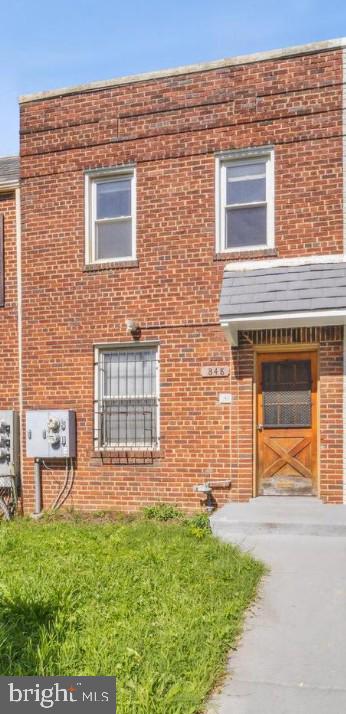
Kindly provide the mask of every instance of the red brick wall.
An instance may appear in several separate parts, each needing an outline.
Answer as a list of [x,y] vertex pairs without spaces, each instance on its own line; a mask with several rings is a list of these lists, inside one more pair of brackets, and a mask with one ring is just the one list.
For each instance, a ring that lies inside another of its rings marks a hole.
[[253,411],[254,359],[253,348],[246,341],[242,341],[239,348],[232,348],[232,386],[233,402],[231,406],[231,450],[232,500],[241,501],[246,501],[253,496],[253,463],[254,459],[253,428]]
[[0,409],[19,409],[19,378],[18,353],[17,313],[16,232],[16,207],[14,191],[0,192],[0,212],[4,217],[4,259],[5,281],[5,304],[0,309],[0,329],[1,333],[0,348],[1,369],[0,374]]
[[[319,54],[250,64],[27,103],[21,106],[21,149],[23,237],[23,350],[24,408],[69,407],[78,410],[78,453],[75,484],[70,502],[79,508],[118,507],[131,510],[146,501],[171,500],[191,508],[199,506],[199,499],[192,491],[192,484],[204,481],[210,469],[214,479],[233,476],[233,497],[249,497],[248,475],[253,449],[247,433],[251,387],[244,361],[238,366],[243,378],[231,384],[228,379],[205,380],[200,377],[200,366],[211,363],[229,364],[230,352],[218,323],[218,303],[224,263],[215,258],[215,225],[214,192],[216,151],[275,144],[276,208],[276,256],[342,252],[342,141],[341,137],[342,61],[340,50]],[[101,464],[92,451],[93,343],[127,341],[125,318],[137,318],[142,328],[142,339],[159,339],[161,346],[162,448],[153,463]],[[86,169],[120,165],[135,161],[137,169],[137,229],[138,265],[86,271],[84,264],[84,173]],[[48,507],[64,475],[57,470],[44,474],[44,504]],[[239,390],[239,407],[237,415],[217,401],[219,392]],[[24,463],[26,508],[32,508],[32,460]],[[215,491],[219,503],[229,497],[226,491]]]
[[344,428],[343,419],[343,341],[326,341],[321,342],[319,356],[320,382],[320,494],[323,501],[341,503],[343,499],[343,432]]
[[[159,453],[115,454],[101,458],[93,450],[93,366],[94,358],[92,345],[100,333],[95,330],[78,346],[79,336],[75,336],[64,355],[59,355],[58,359],[69,365],[65,375],[52,361],[52,372],[58,384],[49,388],[46,379],[40,390],[39,383],[43,363],[39,359],[40,370],[37,374],[30,404],[34,407],[70,407],[77,410],[78,426],[78,453],[75,485],[69,503],[77,508],[121,508],[134,511],[144,504],[163,500],[182,504],[192,509],[199,504],[199,499],[193,491],[193,485],[210,479],[214,481],[229,479],[229,409],[227,405],[220,405],[218,399],[219,392],[230,392],[229,378],[208,379],[201,376],[200,366],[207,363],[228,364],[229,350],[221,329],[212,326],[146,330],[142,340],[160,340],[160,379],[161,385],[160,404],[161,444]],[[63,467],[54,471],[43,471],[44,494],[46,508],[53,502],[65,476]],[[34,486],[27,476],[25,494],[31,507]],[[216,488],[215,495],[220,505],[228,497],[225,488]],[[27,475],[32,467],[32,461],[27,461]],[[108,335],[114,338],[111,324]],[[127,339],[123,329],[122,338]]]

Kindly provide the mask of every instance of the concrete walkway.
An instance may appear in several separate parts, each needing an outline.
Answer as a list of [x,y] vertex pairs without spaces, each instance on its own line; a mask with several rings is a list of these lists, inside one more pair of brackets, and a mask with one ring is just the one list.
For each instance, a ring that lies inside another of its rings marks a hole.
[[324,505],[314,498],[256,498],[248,504],[229,504],[212,516],[213,531],[226,541],[236,543],[269,565],[271,572],[264,580],[257,605],[248,616],[243,637],[237,651],[230,656],[229,673],[222,690],[211,699],[207,714],[342,714],[346,713],[346,506]]

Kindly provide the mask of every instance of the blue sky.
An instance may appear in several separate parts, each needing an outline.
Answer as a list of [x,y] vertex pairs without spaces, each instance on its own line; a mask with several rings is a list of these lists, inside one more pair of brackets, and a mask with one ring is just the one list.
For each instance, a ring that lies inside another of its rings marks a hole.
[[120,0],[0,0],[1,35],[0,46],[0,156],[18,152],[18,95],[79,83],[215,59],[346,35],[346,0],[289,0],[285,2],[276,0],[172,0],[168,3],[161,0],[130,1]]

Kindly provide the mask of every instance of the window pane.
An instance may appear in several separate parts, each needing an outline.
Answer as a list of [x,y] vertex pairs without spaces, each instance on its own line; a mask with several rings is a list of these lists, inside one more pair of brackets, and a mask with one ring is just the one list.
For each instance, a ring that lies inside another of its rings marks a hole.
[[130,219],[106,223],[96,223],[95,227],[96,233],[96,247],[95,245],[96,260],[101,259],[123,258],[132,256],[132,223]]
[[96,187],[97,195],[97,219],[108,218],[131,215],[131,180],[129,178],[97,183]]
[[227,182],[227,204],[238,203],[247,203],[265,201],[266,199],[266,178],[260,178],[256,179],[253,179],[238,181]]
[[248,176],[252,176],[265,175],[266,171],[266,162],[251,162],[247,163],[243,162],[232,166],[227,166],[227,180],[234,178]]
[[156,413],[156,405],[154,400],[134,401],[125,400],[119,402],[113,401],[104,405],[103,412],[103,419],[102,440],[104,444],[118,446],[122,446],[126,445],[139,447],[143,446],[152,447],[156,442],[157,436]]
[[263,363],[262,368],[263,399],[264,413],[264,424],[268,426],[311,426],[311,362],[307,360],[301,361],[290,360],[286,362]]
[[266,244],[266,206],[259,207],[251,207],[232,209],[226,209],[226,247],[229,248],[253,246]]
[[101,446],[118,447],[125,447],[154,448],[157,443],[157,407],[156,384],[157,353],[155,348],[149,349],[130,349],[104,351],[100,363],[100,400],[98,405],[99,413],[98,427],[99,431],[98,441]]
[[139,351],[135,350],[129,350],[121,352],[106,352],[103,359],[104,367],[104,382],[103,393],[105,397],[150,397],[156,395],[156,351],[152,350]]

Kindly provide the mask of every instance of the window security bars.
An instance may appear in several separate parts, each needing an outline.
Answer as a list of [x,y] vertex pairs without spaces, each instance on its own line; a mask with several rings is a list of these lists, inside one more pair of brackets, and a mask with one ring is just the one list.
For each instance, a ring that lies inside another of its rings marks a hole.
[[99,360],[96,365],[97,373],[97,398],[95,402],[95,449],[108,451],[125,450],[150,450],[158,448],[159,439],[158,432],[158,376],[159,365],[156,349],[129,349],[119,350],[107,350],[99,352]]

